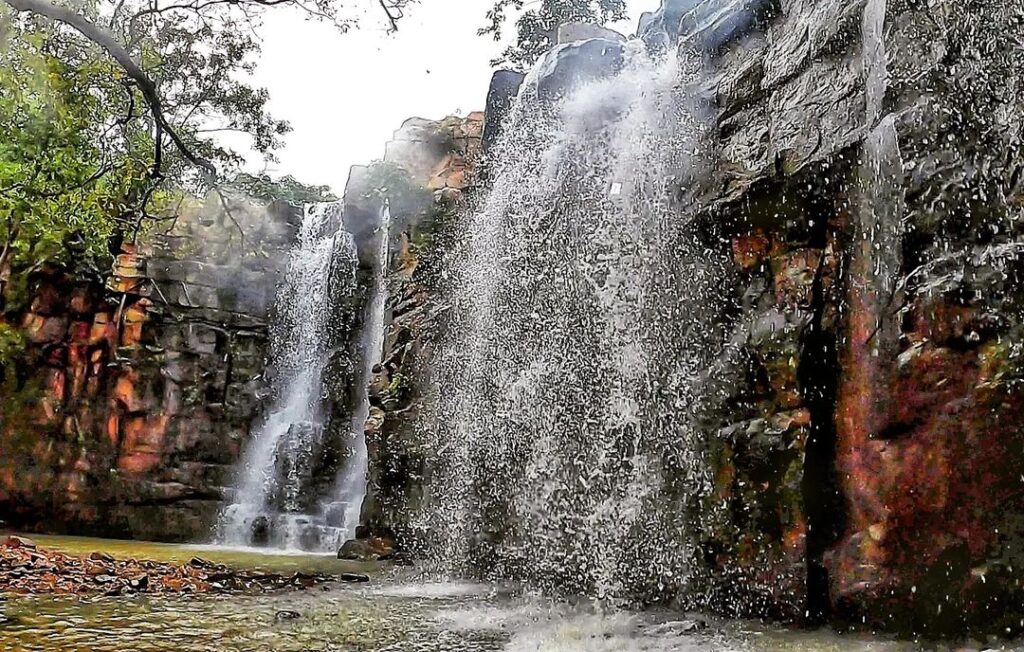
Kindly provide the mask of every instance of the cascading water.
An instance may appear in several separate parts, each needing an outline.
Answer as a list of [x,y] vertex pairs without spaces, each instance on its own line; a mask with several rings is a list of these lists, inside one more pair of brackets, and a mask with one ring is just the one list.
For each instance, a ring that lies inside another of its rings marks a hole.
[[469,234],[455,268],[449,336],[438,354],[432,410],[422,422],[425,438],[438,454],[431,486],[435,501],[419,522],[443,570],[526,580],[542,588],[555,586],[599,596],[668,589],[685,581],[692,556],[692,504],[710,482],[694,425],[706,399],[701,378],[721,347],[724,252],[704,234],[675,195],[699,174],[704,119],[684,86],[696,78],[686,57],[654,59],[635,41],[625,46],[623,70],[613,76],[583,84],[553,102],[538,93],[539,69],[529,76],[490,162],[491,188],[463,232]]
[[369,461],[365,435],[366,423],[370,413],[369,385],[374,375],[374,368],[380,363],[383,351],[385,331],[385,313],[387,298],[387,276],[389,267],[390,243],[390,210],[386,203],[381,212],[381,225],[378,230],[379,244],[375,279],[367,306],[361,348],[363,353],[361,374],[356,387],[358,402],[351,419],[350,428],[353,444],[352,453],[336,483],[338,487],[331,493],[337,500],[324,508],[329,511],[342,510],[345,528],[352,534],[360,519],[360,512],[365,497]]
[[254,544],[311,550],[336,548],[350,534],[349,529],[329,526],[314,501],[322,492],[315,487],[325,447],[324,374],[330,357],[332,322],[338,298],[356,290],[357,252],[351,235],[341,230],[335,204],[325,204],[308,207],[296,243],[290,254],[284,283],[279,291],[275,322],[272,333],[273,404],[245,454],[233,502],[222,513],[216,536],[218,543],[243,546]]

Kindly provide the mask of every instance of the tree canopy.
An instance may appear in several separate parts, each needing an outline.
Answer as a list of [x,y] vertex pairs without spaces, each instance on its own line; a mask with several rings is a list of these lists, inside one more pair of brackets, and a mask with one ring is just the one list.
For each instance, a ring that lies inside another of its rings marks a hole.
[[[258,29],[264,14],[279,6],[290,6],[346,30],[355,24],[345,11],[351,0],[86,0],[58,5],[46,0],[1,0],[0,9],[0,290],[16,269],[20,273],[49,261],[78,262],[107,255],[108,243],[136,237],[148,224],[169,218],[185,195],[201,196],[222,186],[247,187],[289,197],[326,197],[326,188],[308,188],[290,178],[275,182],[264,176],[239,177],[245,154],[225,146],[218,134],[232,132],[247,135],[253,151],[271,161],[291,126],[268,111],[268,92],[248,81],[259,51]],[[406,0],[375,0],[393,28]]]
[[[498,65],[504,64],[520,70],[531,67],[544,53],[556,44],[558,26],[562,24],[580,22],[603,24],[627,18],[626,0],[542,0],[538,3],[528,3],[524,0],[498,0],[487,14],[487,25],[479,31],[481,35],[492,35],[496,41],[501,40],[511,11],[522,11],[515,23],[516,39],[493,64]],[[532,6],[523,11],[528,4]]]

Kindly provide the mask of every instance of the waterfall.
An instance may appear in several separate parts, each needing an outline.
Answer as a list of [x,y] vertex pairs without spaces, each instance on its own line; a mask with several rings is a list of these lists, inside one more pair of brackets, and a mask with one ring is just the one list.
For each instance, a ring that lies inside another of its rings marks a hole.
[[543,62],[527,79],[489,163],[491,186],[464,226],[463,252],[453,257],[449,336],[438,351],[434,373],[435,392],[420,429],[436,456],[430,490],[435,499],[418,523],[429,540],[431,556],[443,571],[527,580],[537,587],[559,587],[604,598],[642,590],[664,592],[685,583],[694,553],[694,501],[706,493],[710,480],[695,423],[708,398],[701,379],[721,348],[726,260],[720,240],[702,230],[679,195],[701,172],[706,118],[685,88],[696,80],[699,58],[668,56],[654,60],[639,42],[630,42],[619,74],[583,84],[559,99],[547,101],[537,92]]
[[385,317],[390,249],[390,210],[386,202],[381,213],[381,225],[378,230],[379,243],[375,277],[366,309],[362,342],[362,367],[356,389],[358,402],[351,419],[350,430],[353,443],[352,454],[337,482],[337,488],[332,494],[337,500],[327,509],[342,509],[344,526],[352,539],[360,519],[360,512],[365,497],[369,462],[365,434],[366,423],[370,413],[370,396],[369,387],[383,353],[385,330]]
[[224,509],[217,528],[217,541],[224,544],[246,546],[254,543],[278,548],[329,549],[343,541],[348,531],[327,525],[315,502],[321,492],[317,487],[325,450],[324,376],[334,338],[332,331],[339,298],[356,290],[357,252],[352,236],[340,228],[336,204],[320,204],[307,208],[296,242],[289,255],[285,278],[279,291],[271,337],[272,402],[264,420],[255,430],[241,465],[233,502]]

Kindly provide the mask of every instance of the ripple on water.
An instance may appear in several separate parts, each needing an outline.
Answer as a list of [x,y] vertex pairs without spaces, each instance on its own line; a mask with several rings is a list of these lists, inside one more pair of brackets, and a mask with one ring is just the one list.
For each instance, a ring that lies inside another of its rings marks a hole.
[[[45,597],[11,598],[5,609],[11,621],[0,624],[0,650],[15,652],[384,652],[844,652],[901,652],[919,647],[878,638],[841,636],[828,632],[792,632],[745,622],[708,620],[708,628],[697,632],[677,613],[637,613],[600,609],[590,605],[569,605],[532,596],[511,596],[507,591],[472,583],[385,583],[371,587],[340,586],[324,591],[280,595],[78,599]],[[281,610],[297,611],[299,619],[280,621],[274,617]]]

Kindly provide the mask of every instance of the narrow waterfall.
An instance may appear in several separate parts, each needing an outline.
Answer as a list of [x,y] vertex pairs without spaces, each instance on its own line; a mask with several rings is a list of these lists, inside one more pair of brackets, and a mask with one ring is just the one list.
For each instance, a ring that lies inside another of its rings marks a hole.
[[695,424],[710,399],[702,379],[723,342],[725,248],[699,225],[680,195],[702,171],[705,117],[687,87],[697,80],[700,60],[673,56],[653,58],[638,41],[624,45],[621,72],[579,85],[556,100],[544,97],[539,85],[544,62],[527,78],[502,137],[491,152],[489,190],[464,227],[464,251],[454,259],[450,334],[438,352],[432,408],[421,425],[438,458],[432,481],[433,504],[419,522],[432,546],[431,554],[443,571],[517,579],[606,598],[646,590],[663,593],[685,583],[694,554],[694,505],[711,481]]
[[344,526],[349,533],[349,538],[354,537],[356,527],[360,521],[360,512],[365,497],[369,462],[365,433],[366,423],[370,413],[370,396],[369,387],[374,375],[374,369],[381,362],[385,333],[385,315],[388,287],[387,281],[390,251],[390,210],[386,202],[381,212],[381,225],[378,229],[379,244],[375,278],[367,305],[361,346],[362,354],[362,368],[356,386],[357,404],[352,416],[350,427],[352,442],[352,453],[336,483],[337,487],[332,493],[336,501],[327,506],[328,510],[342,509]]
[[321,204],[307,208],[296,243],[290,253],[284,283],[279,290],[271,343],[272,403],[262,424],[255,431],[244,458],[232,503],[224,509],[216,533],[218,543],[237,546],[260,545],[286,549],[328,550],[340,544],[348,534],[347,528],[327,524],[316,501],[323,493],[319,486],[325,447],[324,378],[333,340],[332,323],[338,298],[356,290],[357,251],[351,235],[341,229],[336,204]]

